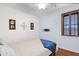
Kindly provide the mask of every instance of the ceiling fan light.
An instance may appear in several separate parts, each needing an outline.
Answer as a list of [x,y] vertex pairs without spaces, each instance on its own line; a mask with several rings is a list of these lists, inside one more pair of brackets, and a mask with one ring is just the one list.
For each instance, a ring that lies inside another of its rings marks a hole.
[[39,9],[45,9],[48,4],[49,3],[40,3],[36,4]]

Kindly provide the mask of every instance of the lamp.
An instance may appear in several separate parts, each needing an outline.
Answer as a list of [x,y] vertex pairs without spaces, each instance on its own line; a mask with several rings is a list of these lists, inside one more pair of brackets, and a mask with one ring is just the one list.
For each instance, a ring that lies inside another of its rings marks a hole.
[[45,9],[48,4],[49,3],[37,3],[36,6],[40,9]]

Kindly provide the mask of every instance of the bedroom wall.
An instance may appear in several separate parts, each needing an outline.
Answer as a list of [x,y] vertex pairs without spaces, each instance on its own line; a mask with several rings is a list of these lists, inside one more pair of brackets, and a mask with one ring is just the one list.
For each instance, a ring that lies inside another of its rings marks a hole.
[[[7,7],[9,6],[0,5],[0,39],[1,39],[9,43],[13,43],[21,40],[24,40],[36,38],[38,37],[38,26],[39,28],[38,22],[38,18],[32,15],[30,15],[19,10],[13,8]],[[9,30],[9,19],[15,19],[16,21],[16,30]],[[30,22],[34,22],[35,23],[34,26],[35,24],[35,29],[34,30],[30,30]],[[25,21],[26,25],[26,29],[24,30],[22,27],[22,25]]]
[[[68,6],[58,9],[52,11],[51,14],[48,15],[40,18],[41,19],[40,24],[41,22],[40,27],[40,38],[49,40],[53,41],[57,43],[57,47],[61,47],[75,52],[79,52],[79,46],[78,48],[79,42],[79,37],[75,37],[65,36],[61,36],[61,13],[62,13],[74,10],[79,9],[79,4],[73,4],[69,6]],[[49,28],[50,30],[50,32],[45,32],[42,30],[46,28]]]

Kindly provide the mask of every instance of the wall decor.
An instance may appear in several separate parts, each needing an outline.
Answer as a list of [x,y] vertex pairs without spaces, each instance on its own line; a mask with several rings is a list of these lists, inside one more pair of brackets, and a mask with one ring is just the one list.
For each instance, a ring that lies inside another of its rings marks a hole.
[[30,29],[33,30],[34,30],[34,23],[32,21],[30,24]]
[[16,21],[13,19],[9,19],[9,30],[15,30],[16,28]]
[[44,29],[45,32],[49,32],[51,30],[49,29]]
[[24,21],[21,25],[22,29],[25,30],[27,26],[25,22]]

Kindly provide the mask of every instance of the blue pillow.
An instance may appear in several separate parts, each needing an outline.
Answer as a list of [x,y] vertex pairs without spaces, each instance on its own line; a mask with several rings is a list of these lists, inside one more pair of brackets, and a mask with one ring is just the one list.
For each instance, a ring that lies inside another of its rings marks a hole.
[[44,47],[44,48],[48,48],[50,51],[55,52],[56,48],[56,43],[53,42],[48,40],[41,39],[42,43]]

